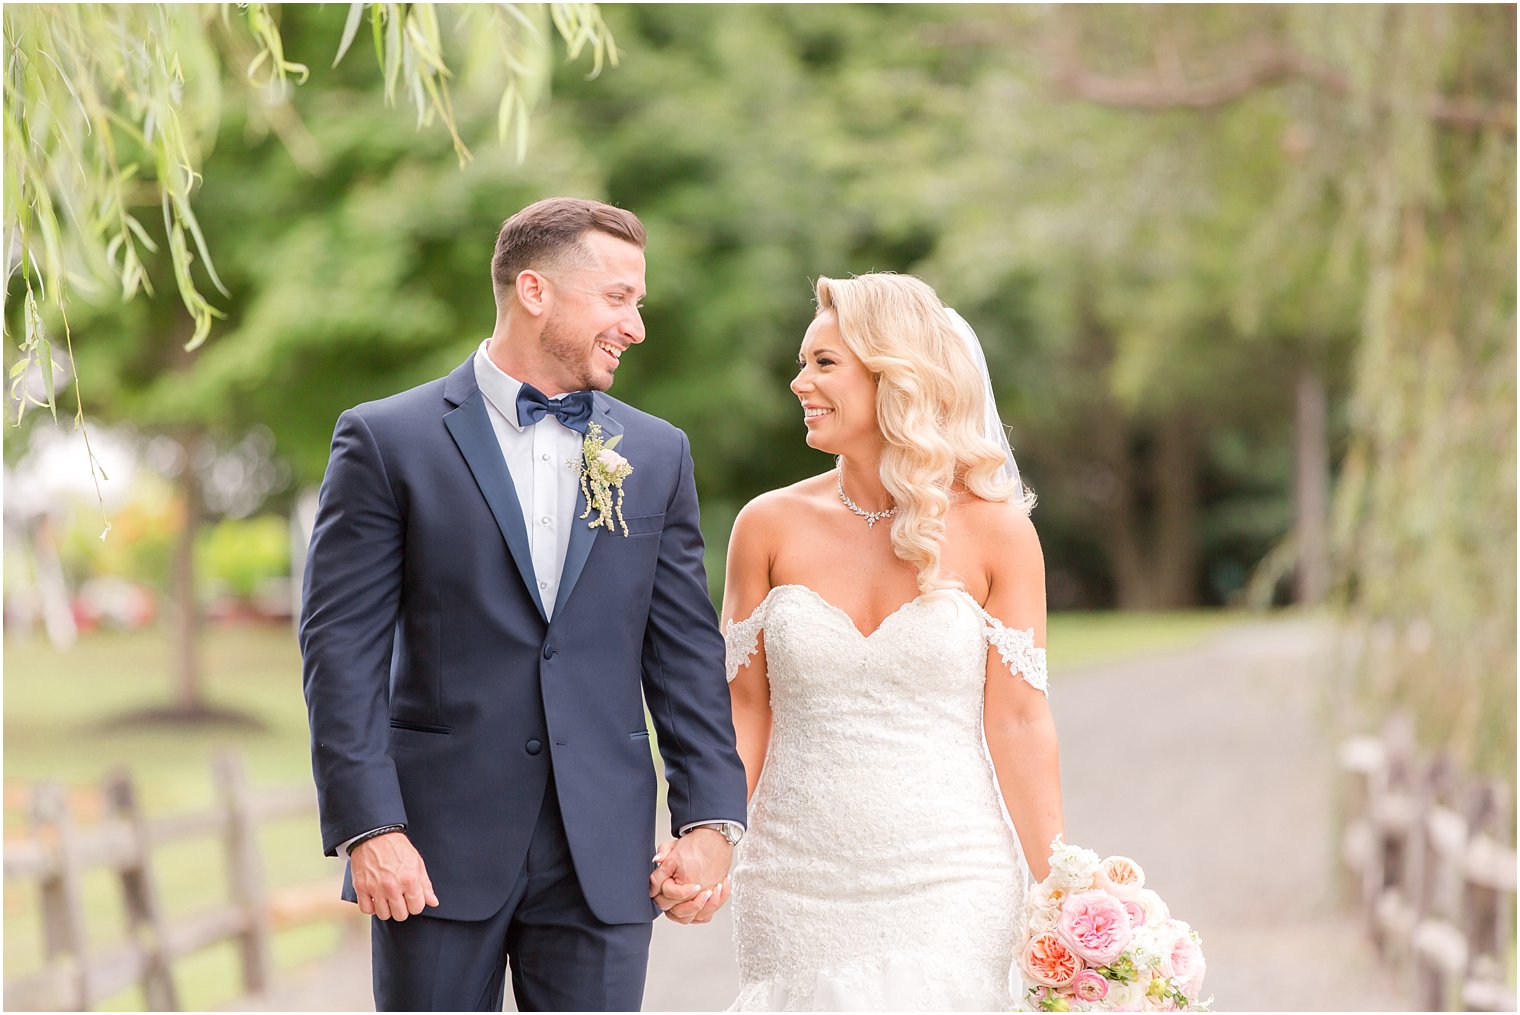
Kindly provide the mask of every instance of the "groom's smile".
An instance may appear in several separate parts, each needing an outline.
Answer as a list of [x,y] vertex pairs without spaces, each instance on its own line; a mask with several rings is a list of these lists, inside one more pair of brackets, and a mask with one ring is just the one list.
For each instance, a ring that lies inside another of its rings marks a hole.
[[608,390],[625,351],[646,338],[640,310],[645,290],[645,259],[639,247],[602,233],[590,233],[583,240],[586,262],[550,282],[555,293],[549,318],[544,324],[539,344],[560,369],[555,386],[563,390]]
[[607,353],[612,361],[613,369],[619,364],[624,347],[619,347],[603,340],[599,340],[594,344],[600,349]]

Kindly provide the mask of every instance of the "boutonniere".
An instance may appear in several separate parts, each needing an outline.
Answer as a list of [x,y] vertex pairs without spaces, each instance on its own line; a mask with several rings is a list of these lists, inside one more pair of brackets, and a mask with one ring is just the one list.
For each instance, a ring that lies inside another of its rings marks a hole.
[[622,512],[623,494],[622,482],[634,471],[632,465],[613,449],[623,439],[621,434],[604,441],[600,424],[591,423],[583,440],[582,451],[579,461],[571,460],[570,467],[578,468],[581,487],[587,506],[580,518],[585,520],[594,509],[598,515],[587,523],[589,528],[603,527],[615,532],[614,517],[627,537],[628,531]]

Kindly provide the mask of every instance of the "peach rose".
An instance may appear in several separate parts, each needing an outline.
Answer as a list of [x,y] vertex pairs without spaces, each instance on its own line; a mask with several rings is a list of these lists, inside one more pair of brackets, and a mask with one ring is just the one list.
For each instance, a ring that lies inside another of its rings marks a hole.
[[1063,908],[1056,930],[1060,938],[1083,960],[1095,966],[1104,966],[1116,959],[1128,944],[1132,935],[1129,917],[1118,899],[1103,890],[1073,893]]
[[1022,963],[1024,969],[1035,981],[1050,986],[1064,986],[1070,983],[1083,968],[1081,961],[1073,951],[1062,942],[1058,936],[1051,932],[1032,937],[1025,950]]
[[1111,891],[1122,898],[1132,898],[1135,892],[1144,887],[1145,877],[1143,870],[1134,860],[1123,856],[1111,856],[1102,861],[1099,871],[1098,879],[1100,886]]

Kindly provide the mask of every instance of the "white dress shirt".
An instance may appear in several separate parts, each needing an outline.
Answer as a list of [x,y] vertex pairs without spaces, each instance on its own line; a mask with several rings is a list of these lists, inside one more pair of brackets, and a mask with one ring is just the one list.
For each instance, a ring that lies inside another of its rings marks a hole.
[[583,435],[563,425],[558,418],[547,414],[536,423],[523,428],[518,422],[516,400],[523,383],[503,372],[487,355],[487,341],[477,351],[474,358],[475,377],[486,402],[488,416],[505,460],[525,521],[537,589],[547,618],[551,619],[560,584],[579,490],[578,462],[581,454]]

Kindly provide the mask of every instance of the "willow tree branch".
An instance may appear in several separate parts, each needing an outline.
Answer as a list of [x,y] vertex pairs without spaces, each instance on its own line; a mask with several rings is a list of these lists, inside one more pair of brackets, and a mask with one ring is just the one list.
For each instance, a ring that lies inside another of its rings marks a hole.
[[[1201,109],[1214,108],[1232,103],[1260,89],[1294,80],[1305,80],[1341,98],[1352,94],[1349,76],[1331,66],[1273,44],[1259,44],[1231,55],[1223,67],[1189,79],[1117,78],[1093,73],[1082,66],[1070,47],[1065,47],[1052,78],[1056,87],[1067,96],[1110,106],[1157,110],[1182,108]],[[1513,136],[1516,132],[1516,111],[1513,105],[1489,105],[1477,100],[1435,94],[1424,99],[1425,110],[1435,121],[1461,129],[1497,129]],[[1376,100],[1383,107],[1387,100]]]

